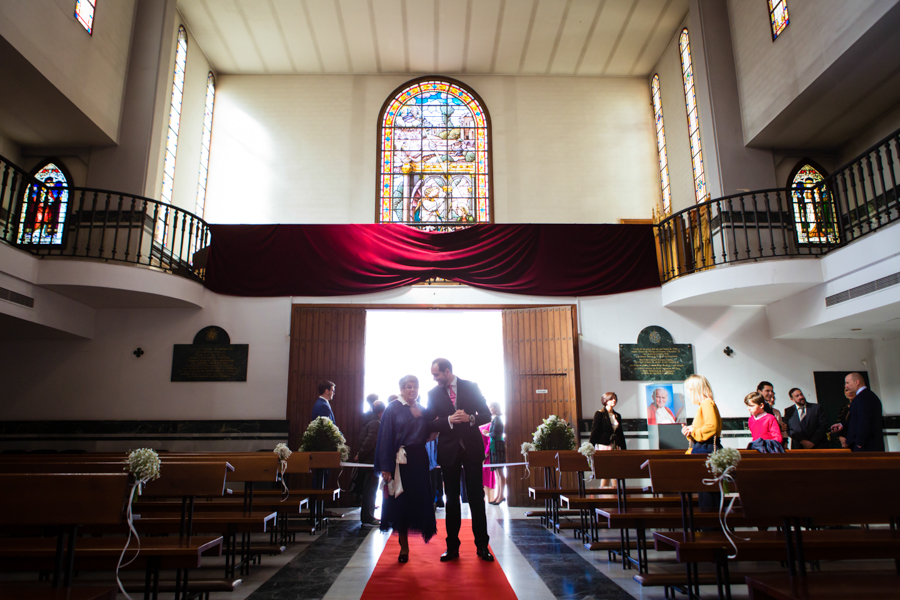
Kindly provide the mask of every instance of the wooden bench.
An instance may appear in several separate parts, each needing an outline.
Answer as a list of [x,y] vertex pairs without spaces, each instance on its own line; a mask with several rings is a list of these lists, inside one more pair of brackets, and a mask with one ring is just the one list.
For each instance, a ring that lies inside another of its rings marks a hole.
[[558,462],[557,457],[558,451],[532,451],[527,453],[526,460],[529,469],[539,470],[543,478],[543,486],[528,487],[529,498],[544,502],[544,511],[528,511],[524,516],[539,517],[542,525],[553,528],[562,516],[577,516],[577,511],[560,512],[559,503],[560,494],[569,495],[575,495],[579,494],[579,488],[562,489],[560,486],[561,480],[557,475]]
[[[685,585],[691,598],[699,594],[698,562],[713,562],[716,566],[716,577],[720,597],[730,598],[730,577],[727,556],[733,548],[722,531],[697,533],[696,528],[707,525],[694,514],[691,499],[693,494],[711,489],[701,481],[710,477],[702,460],[690,461],[650,460],[648,465],[654,489],[680,493],[683,500],[681,515],[682,531],[678,533],[655,532],[654,539],[657,550],[674,550],[678,561],[686,565]],[[798,456],[756,454],[742,460],[738,468],[739,474],[760,473],[769,479],[767,485],[761,489],[764,496],[769,497],[782,491],[782,473],[789,471],[813,473],[823,465],[829,465],[842,471],[865,471],[872,467],[873,461],[850,455],[823,458],[800,452]],[[855,555],[861,558],[884,556],[885,544],[890,545],[890,532],[854,530],[806,532],[810,559],[835,559],[846,557],[846,548],[859,548]],[[776,531],[741,531],[738,535],[738,560],[754,561],[767,560],[786,560],[785,535]],[[740,512],[730,515],[728,521],[731,526],[777,525],[783,520],[766,509],[748,513],[745,505],[746,487],[738,478],[741,504]],[[836,512],[832,510],[818,516],[820,524],[863,522],[855,512]],[[806,512],[804,504],[793,498],[794,511]],[[861,544],[871,546],[862,550]]]
[[[825,600],[847,597],[848,589],[851,596],[875,600],[898,597],[900,588],[900,533],[897,529],[900,508],[900,457],[876,453],[880,455],[846,461],[829,460],[810,465],[779,465],[769,470],[738,467],[736,475],[745,514],[752,517],[764,514],[784,520],[784,548],[790,573],[745,577],[752,598],[763,598]],[[826,551],[837,558],[871,559],[892,558],[895,564],[895,573],[806,573],[806,560]],[[806,519],[833,518],[835,514],[847,515],[848,520],[868,522],[890,521],[889,529],[803,531],[800,524]]]

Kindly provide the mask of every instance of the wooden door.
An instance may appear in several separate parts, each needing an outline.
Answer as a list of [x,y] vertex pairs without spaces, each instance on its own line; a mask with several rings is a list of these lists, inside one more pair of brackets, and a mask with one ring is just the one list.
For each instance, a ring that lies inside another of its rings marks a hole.
[[[317,386],[319,381],[328,380],[335,383],[335,397],[331,402],[336,424],[346,439],[351,451],[355,451],[361,424],[361,406],[365,395],[364,390],[365,326],[366,310],[361,308],[321,308],[296,305],[292,309],[287,414],[289,425],[289,447],[296,451],[299,447],[303,433],[309,425],[312,407],[318,397]],[[342,488],[349,489],[350,469],[346,469],[340,480]],[[347,501],[342,496],[342,506]]]
[[[520,453],[521,443],[532,440],[533,433],[542,420],[550,415],[557,415],[573,425],[578,440],[578,421],[581,411],[575,308],[570,306],[527,309],[507,309],[503,311],[503,326],[507,397],[506,408],[507,460],[514,463],[524,460]],[[508,500],[510,506],[527,506],[536,504],[529,500],[527,490],[529,486],[543,485],[543,476],[533,472],[530,478],[522,479],[525,473],[522,467],[512,467],[508,480]],[[563,483],[569,488],[574,483],[574,479]]]

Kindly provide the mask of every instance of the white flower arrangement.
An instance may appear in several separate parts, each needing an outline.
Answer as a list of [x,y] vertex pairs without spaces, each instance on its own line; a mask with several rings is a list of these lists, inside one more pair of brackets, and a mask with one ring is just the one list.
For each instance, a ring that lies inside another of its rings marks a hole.
[[576,450],[576,445],[574,432],[568,423],[564,420],[555,415],[549,415],[537,428],[533,437],[533,441],[534,449],[539,451],[558,450]]
[[[123,469],[131,473],[140,484],[159,478],[160,474],[160,462],[158,453],[151,449],[147,448],[143,448],[130,451],[127,458],[127,466]],[[137,489],[140,490],[140,485]]]
[[523,442],[521,446],[521,454],[527,458],[527,453],[536,449],[534,444],[529,442]]
[[584,455],[585,457],[590,458],[594,455],[596,450],[594,445],[589,442],[585,442],[579,447],[578,452]]
[[722,448],[710,454],[705,463],[709,472],[715,476],[720,477],[730,468],[736,468],[741,460],[741,456],[739,450],[732,448]]
[[342,461],[349,460],[350,450],[345,438],[335,424],[328,417],[318,417],[312,421],[303,435],[300,448],[300,452],[331,452],[336,451],[340,452]]
[[276,445],[273,451],[278,457],[280,461],[285,461],[289,458],[292,453],[288,446],[284,443],[280,443]]

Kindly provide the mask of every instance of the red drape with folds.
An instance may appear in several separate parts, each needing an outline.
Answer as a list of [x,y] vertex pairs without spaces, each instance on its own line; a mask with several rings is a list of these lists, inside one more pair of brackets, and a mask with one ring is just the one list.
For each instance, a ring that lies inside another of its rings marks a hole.
[[542,296],[577,296],[619,293],[659,286],[654,237],[651,225],[486,224],[446,233],[425,232],[402,225],[349,224],[345,225],[211,225],[212,240],[207,266],[206,287],[218,293],[242,296],[337,296],[370,293],[397,288],[435,277],[442,278],[493,291]]

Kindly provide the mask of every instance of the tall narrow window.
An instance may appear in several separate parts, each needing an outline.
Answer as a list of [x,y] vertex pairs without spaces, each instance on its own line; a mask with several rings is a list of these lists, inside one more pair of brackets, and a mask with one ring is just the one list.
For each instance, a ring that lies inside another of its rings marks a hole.
[[707,191],[702,156],[699,123],[699,116],[694,82],[688,30],[684,28],[680,36],[679,47],[680,51],[686,109],[687,115],[696,202],[703,202],[707,197]]
[[179,130],[184,88],[187,51],[187,35],[184,26],[179,26],[178,32],[174,73],[174,79],[172,92],[164,164],[164,172],[161,196],[161,200],[166,203],[171,203],[173,191],[176,158]]
[[773,42],[779,36],[789,23],[789,18],[787,6],[787,0],[768,0],[768,4]]
[[651,84],[652,101],[655,115],[660,177],[662,196],[663,213],[666,214],[670,212],[671,208],[671,194],[668,167],[664,125],[661,101],[660,82],[658,74],[654,74]]
[[816,167],[804,161],[799,164],[791,181],[792,209],[797,240],[799,244],[833,244],[839,242],[838,226],[832,200],[825,184],[825,177]]
[[492,221],[490,185],[490,119],[477,94],[461,83],[450,79],[423,78],[400,86],[386,101],[379,120],[379,177],[376,221],[383,223],[404,223],[429,229],[472,223],[488,223]]
[[96,0],[76,0],[75,13],[75,17],[78,22],[81,23],[88,33],[92,35],[92,31],[94,15],[96,8]]
[[61,168],[53,161],[46,161],[31,174],[44,185],[30,185],[26,187],[23,209],[21,213],[17,243],[33,245],[52,246],[62,245],[68,206],[70,180]]
[[203,129],[201,143],[200,172],[199,170],[198,189],[196,204],[196,214],[202,218],[204,214],[210,152],[211,137],[215,92],[215,78],[211,70],[208,74]]

